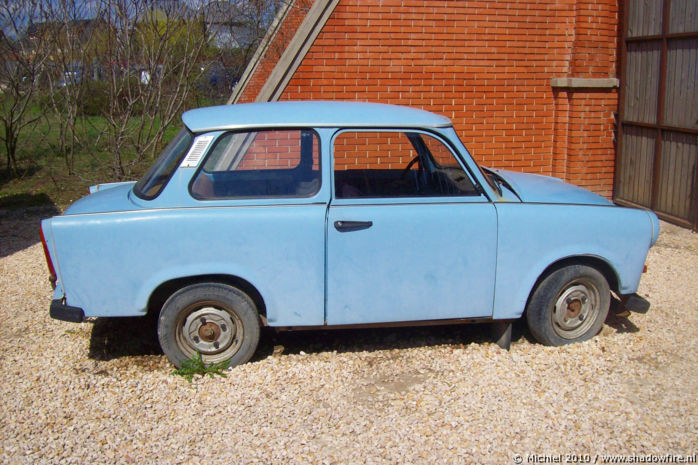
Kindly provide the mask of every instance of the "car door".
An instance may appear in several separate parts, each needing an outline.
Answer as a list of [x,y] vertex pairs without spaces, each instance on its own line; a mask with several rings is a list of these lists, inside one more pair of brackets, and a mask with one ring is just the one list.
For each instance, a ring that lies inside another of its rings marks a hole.
[[331,325],[489,317],[492,313],[496,254],[496,211],[445,143],[435,135],[417,131],[377,131],[348,130],[337,133],[333,139],[333,198],[328,211],[327,232],[327,284],[326,323]]
[[[324,324],[325,256],[325,222],[330,189],[321,183],[320,138],[317,132],[309,129],[279,128],[261,128],[226,132],[217,138],[192,175],[186,178],[194,207],[174,212],[180,222],[168,229],[184,238],[174,242],[178,247],[173,259],[179,261],[186,256],[186,263],[201,263],[200,268],[207,274],[223,274],[235,276],[247,281],[258,291],[264,302],[266,321],[271,326],[311,326]],[[183,246],[193,242],[199,246]]]

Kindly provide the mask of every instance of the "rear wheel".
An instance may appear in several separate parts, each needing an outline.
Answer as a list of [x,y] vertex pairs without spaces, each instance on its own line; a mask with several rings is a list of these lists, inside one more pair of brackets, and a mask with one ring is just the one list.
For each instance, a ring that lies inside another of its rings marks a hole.
[[589,339],[599,332],[608,314],[610,303],[610,288],[604,276],[596,269],[583,265],[571,265],[555,271],[542,280],[535,290],[526,309],[526,315],[528,326],[535,339],[546,345],[558,346]]
[[184,361],[195,357],[197,352],[201,354],[203,362],[208,365],[228,361],[228,367],[244,363],[250,359],[256,350],[260,333],[259,317],[254,303],[245,293],[233,287],[217,283],[201,283],[188,286],[174,293],[163,305],[158,322],[158,338],[164,353],[173,364],[179,368]]

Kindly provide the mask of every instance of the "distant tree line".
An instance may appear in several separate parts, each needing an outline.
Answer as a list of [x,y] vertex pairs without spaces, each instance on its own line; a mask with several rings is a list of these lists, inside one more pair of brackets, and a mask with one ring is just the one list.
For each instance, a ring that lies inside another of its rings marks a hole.
[[[6,155],[6,171],[11,176],[17,175],[20,165],[17,155],[24,134],[40,120],[50,121],[52,131],[57,132],[56,154],[63,159],[68,172],[74,171],[77,150],[97,142],[109,151],[114,177],[121,178],[129,175],[133,166],[154,155],[161,144],[166,129],[188,107],[225,102],[283,0],[239,0],[186,2],[177,0],[14,0],[0,4],[0,141]],[[92,123],[97,133],[96,141],[86,140],[84,127]]]

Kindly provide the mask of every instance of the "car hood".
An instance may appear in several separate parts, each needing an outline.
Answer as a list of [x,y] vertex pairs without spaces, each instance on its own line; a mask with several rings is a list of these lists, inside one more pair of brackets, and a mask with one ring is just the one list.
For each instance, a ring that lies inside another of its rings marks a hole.
[[64,215],[68,215],[94,213],[101,213],[132,210],[139,207],[130,200],[130,193],[135,182],[127,182],[109,185],[103,185],[95,192],[75,202],[65,210]]
[[614,205],[609,200],[599,195],[577,186],[566,183],[559,179],[554,177],[504,170],[490,169],[505,180],[511,187],[523,202],[538,203],[548,203],[594,205]]

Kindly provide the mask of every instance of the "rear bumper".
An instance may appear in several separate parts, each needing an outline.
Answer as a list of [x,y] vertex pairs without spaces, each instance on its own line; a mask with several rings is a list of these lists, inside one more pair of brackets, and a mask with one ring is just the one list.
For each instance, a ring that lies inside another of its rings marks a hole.
[[50,316],[55,319],[65,321],[79,323],[84,320],[84,312],[82,308],[69,306],[65,304],[63,299],[52,300],[50,307]]

